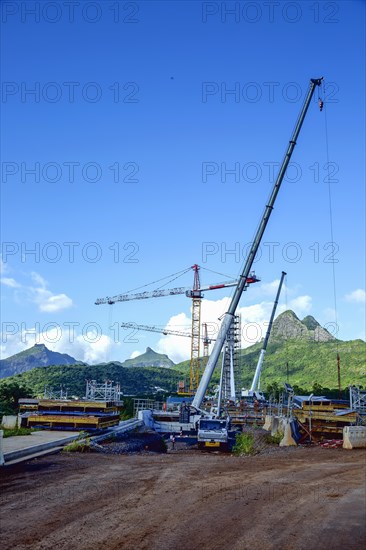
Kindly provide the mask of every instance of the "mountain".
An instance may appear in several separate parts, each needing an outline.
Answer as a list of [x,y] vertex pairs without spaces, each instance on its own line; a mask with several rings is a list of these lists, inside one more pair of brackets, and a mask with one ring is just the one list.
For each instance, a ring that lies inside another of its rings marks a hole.
[[121,365],[121,366],[129,368],[134,367],[157,367],[170,368],[174,366],[174,362],[166,355],[157,353],[149,347],[147,347],[145,353],[142,354],[132,359],[125,360]]
[[334,341],[335,339],[329,332],[318,323],[314,317],[308,316],[301,321],[292,310],[288,310],[277,316],[273,324],[270,339],[271,342],[288,340],[324,342]]
[[[276,383],[280,385],[287,380],[292,384],[311,390],[315,383],[324,387],[337,388],[337,352],[340,357],[341,383],[343,388],[351,384],[364,384],[364,374],[366,370],[366,343],[362,340],[343,341],[336,339],[311,316],[307,316],[301,321],[292,310],[288,310],[279,315],[274,321],[261,374],[261,386],[265,391],[267,386]],[[247,348],[240,350],[236,380],[237,387],[250,387],[262,346],[263,340]],[[173,367],[189,377],[189,361],[185,361]],[[219,382],[219,369],[215,368],[213,381]],[[221,365],[220,358],[217,365]]]
[[82,363],[69,355],[51,351],[43,344],[36,344],[30,348],[5,359],[0,360],[0,378],[3,378],[22,373],[30,370],[36,367],[43,367],[51,365],[63,365],[78,364]]

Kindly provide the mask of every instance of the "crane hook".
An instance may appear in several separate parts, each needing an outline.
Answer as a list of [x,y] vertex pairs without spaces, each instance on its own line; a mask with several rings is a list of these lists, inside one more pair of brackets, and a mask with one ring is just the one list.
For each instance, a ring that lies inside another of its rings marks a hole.
[[324,103],[322,99],[320,97],[318,101],[318,102],[320,110],[320,113],[323,109]]

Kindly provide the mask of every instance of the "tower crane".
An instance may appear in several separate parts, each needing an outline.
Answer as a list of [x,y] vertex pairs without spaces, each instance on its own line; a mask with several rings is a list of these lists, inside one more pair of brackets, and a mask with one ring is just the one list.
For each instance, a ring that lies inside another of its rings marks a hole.
[[[200,347],[201,303],[204,291],[208,291],[237,286],[237,281],[231,281],[219,283],[201,287],[199,273],[200,266],[195,263],[192,267],[194,274],[193,288],[182,287],[178,287],[170,289],[158,289],[150,292],[130,293],[121,294],[110,297],[98,298],[95,302],[96,305],[108,304],[112,305],[118,302],[123,302],[133,300],[137,300],[162,297],[183,294],[192,299],[192,319],[191,342],[190,374],[189,393],[194,394],[198,387],[200,378]],[[260,281],[253,270],[248,276],[243,290],[247,289],[248,285]],[[208,342],[204,348],[208,357]]]

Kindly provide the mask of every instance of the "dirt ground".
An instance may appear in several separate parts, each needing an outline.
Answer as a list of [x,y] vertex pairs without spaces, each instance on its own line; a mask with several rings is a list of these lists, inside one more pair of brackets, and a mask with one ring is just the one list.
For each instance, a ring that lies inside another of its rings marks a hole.
[[267,550],[359,549],[366,546],[365,511],[365,452],[359,450],[313,448],[283,448],[264,456],[237,457],[215,453],[202,453],[196,450],[177,450],[162,454],[149,453],[126,455],[109,455],[89,453],[73,453],[53,455],[1,469],[1,549],[58,549],[97,550],[128,549],[191,550],[202,549]]

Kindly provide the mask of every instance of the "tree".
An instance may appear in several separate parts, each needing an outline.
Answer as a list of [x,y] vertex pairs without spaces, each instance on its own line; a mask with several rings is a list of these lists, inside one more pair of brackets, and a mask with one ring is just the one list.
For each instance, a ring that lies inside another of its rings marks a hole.
[[21,398],[32,397],[32,390],[24,384],[12,380],[10,381],[6,381],[0,382],[0,413],[3,414],[11,413],[16,413],[18,409],[18,400]]

